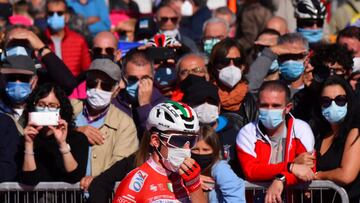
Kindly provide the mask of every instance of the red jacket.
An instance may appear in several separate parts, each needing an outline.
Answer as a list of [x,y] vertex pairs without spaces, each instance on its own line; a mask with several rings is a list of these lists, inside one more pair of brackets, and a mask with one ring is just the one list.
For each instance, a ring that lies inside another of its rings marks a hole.
[[[65,27],[65,33],[64,37],[61,42],[61,51],[62,59],[74,76],[78,76],[82,72],[87,70],[91,64],[91,60],[90,56],[89,49],[85,40],[81,35],[71,30],[67,27]],[[53,42],[51,38],[51,34],[49,29],[45,30],[45,34],[48,39],[50,48],[55,52],[55,47]]]
[[274,179],[277,174],[281,174],[285,175],[287,184],[290,185],[298,182],[297,178],[287,170],[287,163],[292,162],[296,156],[304,152],[312,152],[314,148],[314,136],[308,124],[303,121],[290,116],[287,118],[287,133],[284,160],[283,162],[275,164],[270,164],[271,147],[269,137],[262,132],[257,122],[253,122],[246,125],[241,129],[236,139],[237,147],[237,153],[242,169],[247,180],[252,181],[269,181]]

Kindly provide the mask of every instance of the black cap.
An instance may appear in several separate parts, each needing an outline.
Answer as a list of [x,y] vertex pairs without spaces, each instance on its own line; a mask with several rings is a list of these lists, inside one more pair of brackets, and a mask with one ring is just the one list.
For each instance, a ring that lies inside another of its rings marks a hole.
[[135,41],[139,41],[145,39],[149,39],[153,37],[157,32],[158,30],[157,25],[153,18],[149,17],[143,17],[139,19],[138,20],[135,26]]
[[33,61],[31,57],[22,55],[17,55],[19,56],[10,56],[6,57],[6,58],[1,65],[0,69],[0,73],[5,74],[25,74],[34,75],[36,70],[34,61]]
[[191,74],[189,74],[187,78],[180,83],[180,87],[184,94],[184,95],[181,101],[191,106],[195,106],[207,102],[212,104],[217,105],[221,102],[220,101],[218,94],[218,89],[215,85],[210,82],[206,81],[205,77],[201,77]]

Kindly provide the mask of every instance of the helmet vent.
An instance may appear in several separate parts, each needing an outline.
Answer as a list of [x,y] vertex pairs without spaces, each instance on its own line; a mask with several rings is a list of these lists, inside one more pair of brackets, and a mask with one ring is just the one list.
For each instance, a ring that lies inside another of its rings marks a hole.
[[174,123],[175,123],[173,119],[169,114],[170,113],[165,112],[165,118],[166,120],[171,122]]
[[192,125],[186,124],[184,124],[186,129],[193,129],[194,127],[194,125],[190,124]]

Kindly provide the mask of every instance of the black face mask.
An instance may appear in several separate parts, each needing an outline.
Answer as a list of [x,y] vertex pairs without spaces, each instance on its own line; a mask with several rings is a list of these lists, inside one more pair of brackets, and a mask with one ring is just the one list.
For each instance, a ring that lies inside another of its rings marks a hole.
[[208,167],[212,162],[214,158],[213,155],[214,154],[209,154],[203,155],[191,153],[191,158],[195,160],[200,166],[202,171]]

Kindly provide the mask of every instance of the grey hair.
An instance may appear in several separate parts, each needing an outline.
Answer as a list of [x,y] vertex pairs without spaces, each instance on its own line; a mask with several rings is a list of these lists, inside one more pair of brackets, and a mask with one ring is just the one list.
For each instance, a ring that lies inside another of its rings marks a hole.
[[235,24],[236,20],[236,16],[235,13],[232,12],[228,7],[224,6],[225,7],[220,7],[215,10],[213,14],[214,14],[213,17],[216,17],[216,14],[229,15],[231,15],[231,21],[230,26]]
[[126,54],[122,61],[122,67],[123,65],[122,72],[124,74],[122,74],[124,77],[127,73],[127,64],[130,62],[135,64],[138,66],[143,66],[149,64],[150,64],[151,72],[153,76],[155,74],[154,67],[154,62],[147,54],[145,50],[132,49]]
[[278,38],[278,44],[292,43],[297,42],[301,42],[308,51],[309,49],[309,44],[307,40],[299,33],[288,33],[283,35]]
[[213,17],[211,18],[206,21],[205,22],[203,25],[203,33],[204,33],[206,28],[208,24],[217,23],[221,23],[225,25],[226,29],[227,36],[230,31],[230,27],[228,23],[223,19],[214,17]]
[[[187,58],[191,56],[193,56],[201,58],[204,62],[204,64],[207,64],[207,58],[204,54],[198,53],[189,53],[183,56],[177,61],[176,66],[176,71],[177,75],[179,74],[180,70],[180,65],[183,61],[184,60]],[[205,68],[207,69],[206,65]]]

